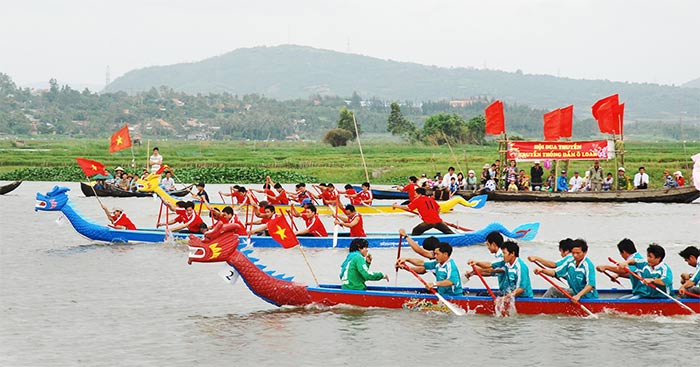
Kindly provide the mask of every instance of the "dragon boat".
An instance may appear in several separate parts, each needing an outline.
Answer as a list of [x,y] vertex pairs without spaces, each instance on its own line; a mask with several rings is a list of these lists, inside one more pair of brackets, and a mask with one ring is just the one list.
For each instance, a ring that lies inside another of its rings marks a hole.
[[[99,189],[101,188],[94,188],[95,182],[87,183],[81,181],[80,186],[81,190],[86,197],[91,197],[96,195],[100,197],[152,197],[153,193],[142,191],[135,192],[123,190],[119,188],[114,187]],[[181,197],[189,195],[191,186],[189,186],[178,190],[170,192],[170,196]]]
[[0,186],[0,195],[3,195],[12,191],[19,187],[22,182],[23,181],[17,181],[4,185]]
[[[217,233],[206,239],[190,236],[188,263],[197,262],[226,262],[230,267],[227,280],[240,276],[248,288],[257,296],[274,306],[305,306],[314,304],[323,306],[350,305],[361,307],[373,307],[416,310],[437,310],[449,312],[439,301],[437,297],[424,288],[402,287],[381,287],[371,286],[366,290],[344,290],[338,285],[323,284],[316,286],[310,286],[293,281],[293,277],[270,270],[257,259],[251,256],[254,250],[245,248],[245,244],[230,229],[223,225]],[[635,315],[687,315],[691,312],[669,299],[654,299],[622,300],[618,298],[630,291],[612,289],[599,291],[600,299],[580,301],[594,313],[615,313]],[[564,298],[517,298],[513,306],[517,314],[556,314],[580,316],[587,316],[583,309]],[[445,297],[451,304],[471,313],[493,315],[497,309],[497,305],[492,298],[471,295],[480,293],[480,289],[466,289],[466,296]],[[696,312],[700,312],[700,299],[685,299],[681,302]],[[541,295],[545,290],[536,290],[536,294]]]
[[[80,235],[92,240],[110,242],[164,242],[168,233],[163,229],[139,229],[135,230],[115,229],[88,219],[78,212],[72,205],[67,194],[70,188],[56,186],[45,194],[37,193],[36,198],[35,211],[61,211]],[[453,234],[429,233],[419,236],[412,236],[415,240],[420,241],[432,235],[436,236],[442,241],[447,242],[456,247],[467,246],[484,242],[487,235],[493,231],[497,231],[508,237],[524,241],[532,240],[536,235],[539,229],[539,223],[530,223],[519,226],[512,231],[509,230],[499,223],[491,223],[485,227],[475,231]],[[398,235],[394,233],[368,233],[367,239],[371,247],[375,248],[386,247],[397,247],[399,243]],[[332,237],[298,237],[302,247],[315,248],[333,248],[333,241]],[[282,246],[271,237],[265,236],[252,236],[246,241],[254,247],[266,248],[278,248]],[[339,235],[336,246],[340,248],[348,248],[353,238],[344,233]],[[190,234],[182,232],[171,232],[173,239],[187,239]]]
[[[143,180],[141,179],[137,180],[137,189],[140,191],[154,192],[164,201],[174,204],[179,200],[166,192],[163,188],[159,186],[159,177],[152,175]],[[487,198],[485,194],[481,196],[471,197],[469,201],[460,196],[456,196],[449,200],[439,203],[441,212],[445,213],[450,211],[457,205],[473,208],[478,208],[483,206]],[[396,209],[389,205],[358,205],[356,208],[357,212],[364,215],[371,214],[379,214],[406,213],[401,210]],[[317,213],[323,215],[331,215],[335,214],[335,206],[316,205]],[[220,210],[227,206],[231,206],[231,204],[219,202],[211,202],[209,205]],[[291,206],[285,205],[275,205],[277,213],[284,214],[284,210],[289,210]],[[193,200],[196,209],[206,211],[203,203],[197,200]],[[300,212],[304,209],[300,207],[294,208]]]

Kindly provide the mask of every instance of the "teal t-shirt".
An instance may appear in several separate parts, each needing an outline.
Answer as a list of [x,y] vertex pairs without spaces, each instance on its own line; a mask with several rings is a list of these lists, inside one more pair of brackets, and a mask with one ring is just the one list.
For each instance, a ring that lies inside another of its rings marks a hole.
[[573,291],[572,297],[584,289],[586,285],[590,285],[594,288],[581,298],[598,298],[598,294],[596,286],[595,267],[591,260],[585,257],[577,266],[575,261],[570,261],[565,266],[560,269],[556,270],[556,275],[560,277],[564,277],[567,279],[569,286]]
[[[671,268],[663,262],[661,262],[655,267],[653,267],[647,263],[640,270],[640,276],[643,278],[663,279],[664,285],[662,286],[655,284],[658,289],[670,294],[672,291],[672,283],[673,281]],[[643,292],[640,296],[644,298],[666,298],[666,296],[649,286],[644,285]]]
[[443,264],[439,264],[437,260],[425,261],[424,266],[426,270],[434,270],[437,282],[448,279],[452,282],[452,286],[441,286],[437,287],[437,292],[444,296],[461,296],[464,294],[461,282],[461,276],[457,267],[453,260],[451,258]]
[[529,269],[523,259],[517,258],[515,262],[511,265],[503,261],[493,263],[494,268],[498,267],[505,269],[505,273],[506,284],[499,290],[506,292],[511,292],[521,287],[524,291],[519,297],[533,297],[533,293],[529,273]]

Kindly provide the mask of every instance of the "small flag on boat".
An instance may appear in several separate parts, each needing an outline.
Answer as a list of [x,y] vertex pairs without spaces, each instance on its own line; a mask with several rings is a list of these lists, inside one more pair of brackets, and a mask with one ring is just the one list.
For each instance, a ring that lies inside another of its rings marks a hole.
[[279,243],[285,248],[291,248],[299,245],[299,241],[286,220],[284,216],[279,215],[275,215],[268,223],[268,231],[270,235],[275,241]]
[[102,163],[95,161],[82,158],[75,158],[77,162],[87,177],[88,177],[100,174],[101,175],[107,176],[110,174],[105,170],[105,166]]
[[132,143],[128,129],[128,125],[125,126],[113,134],[110,140],[110,145],[109,149],[110,153],[117,152],[132,146]]

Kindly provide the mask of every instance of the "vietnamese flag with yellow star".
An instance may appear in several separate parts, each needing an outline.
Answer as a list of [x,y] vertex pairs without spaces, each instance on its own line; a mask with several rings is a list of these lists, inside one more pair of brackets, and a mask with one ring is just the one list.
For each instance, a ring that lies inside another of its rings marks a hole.
[[128,125],[125,126],[112,135],[110,142],[110,147],[109,149],[110,153],[117,152],[132,146],[132,142],[129,133],[128,129]]
[[87,177],[88,177],[100,174],[101,175],[108,176],[109,174],[105,169],[105,165],[97,161],[90,160],[76,157],[75,159]]
[[291,248],[299,245],[299,241],[286,220],[284,216],[279,215],[275,215],[268,223],[268,230],[269,234],[275,241],[279,243],[285,248]]

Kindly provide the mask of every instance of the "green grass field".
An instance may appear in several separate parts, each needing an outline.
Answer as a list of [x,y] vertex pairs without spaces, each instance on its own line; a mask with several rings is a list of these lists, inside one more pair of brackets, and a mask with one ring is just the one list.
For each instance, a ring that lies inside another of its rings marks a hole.
[[[334,148],[317,142],[210,141],[151,141],[133,149],[137,169],[144,167],[153,147],[158,146],[166,164],[176,169],[180,167],[231,167],[266,168],[273,171],[286,170],[317,177],[322,181],[341,183],[347,182],[358,183],[366,180],[359,148],[356,143],[343,147]],[[479,172],[484,163],[491,163],[498,158],[497,147],[494,143],[483,146],[468,145],[452,146],[454,157],[448,147],[403,143],[388,139],[385,143],[378,137],[363,139],[363,150],[371,183],[390,184],[405,183],[408,176],[424,173],[431,177],[437,172],[446,172],[449,165],[466,172],[469,168]],[[75,156],[101,161],[111,170],[117,166],[130,167],[132,160],[131,149],[109,154],[108,143],[105,139],[94,140],[54,139],[48,140],[24,140],[22,144],[9,140],[0,140],[0,173],[31,167],[76,167]],[[683,147],[683,143],[626,143],[624,157],[628,175],[632,176],[639,166],[645,166],[652,179],[652,187],[662,186],[661,176],[664,169],[672,171],[681,170],[686,178],[690,177],[691,155],[700,152],[700,143],[694,142]],[[569,170],[579,170],[583,173],[593,163],[571,161]],[[614,172],[616,167],[614,161],[601,162],[606,171]],[[518,165],[529,173],[530,163],[524,162]]]

